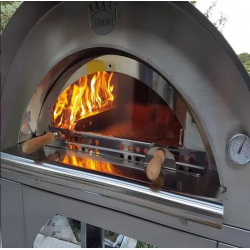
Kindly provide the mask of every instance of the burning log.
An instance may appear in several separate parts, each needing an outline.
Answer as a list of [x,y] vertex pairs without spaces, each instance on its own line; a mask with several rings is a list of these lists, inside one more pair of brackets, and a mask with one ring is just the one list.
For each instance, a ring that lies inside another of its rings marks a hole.
[[53,108],[53,121],[54,127],[57,127],[67,129],[73,129],[77,121],[89,116],[99,113],[107,108],[112,108],[114,99],[114,95],[112,94],[114,87],[110,85],[113,73],[109,74],[105,72],[99,72],[93,75],[83,77],[79,79],[64,90],[60,95],[55,104]]
[[119,110],[115,107],[116,108],[105,109],[100,112],[98,112],[94,115],[92,115],[86,118],[80,119],[82,120],[77,121],[75,128],[75,131],[81,131],[88,132],[99,131],[106,128],[106,127],[111,125],[113,123],[117,123],[120,119]]

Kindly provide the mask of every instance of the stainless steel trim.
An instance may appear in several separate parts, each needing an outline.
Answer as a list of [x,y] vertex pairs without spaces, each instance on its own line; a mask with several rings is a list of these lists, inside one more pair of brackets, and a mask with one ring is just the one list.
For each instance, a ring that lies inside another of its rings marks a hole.
[[[141,157],[139,158],[145,160],[145,166],[147,166],[150,158],[151,160],[152,158],[152,156],[148,156],[148,158],[146,161],[145,159],[147,156],[139,154],[127,152],[123,152],[119,150],[109,149],[108,148],[108,152],[101,147],[91,145],[87,144],[82,144],[69,142],[65,142],[66,146],[67,144],[79,146],[86,148],[84,152],[87,152],[88,149],[97,149],[101,151],[99,152],[105,152],[105,155],[109,155],[110,152],[115,153],[123,154],[124,155],[124,159],[127,159],[128,155],[132,157],[131,161],[135,161],[133,159],[133,157]],[[200,173],[188,173],[185,171],[183,171],[176,169],[176,165],[189,168],[201,170],[203,171],[201,172],[205,171],[205,167],[190,164],[182,162],[176,162],[170,166],[169,163],[168,159],[166,159],[162,165],[162,169],[167,169],[173,171],[179,172],[180,173],[192,175],[196,176],[200,176],[202,174]],[[51,144],[47,146],[55,146],[54,144],[52,145]],[[175,167],[172,166],[174,165]]]
[[[84,159],[87,158],[101,162],[107,162],[114,165],[118,168],[122,166],[128,169],[132,168],[137,169],[144,172],[147,165],[147,161],[146,161],[144,156],[137,154],[133,154],[121,152],[115,152],[115,150],[109,151],[103,150],[102,148],[94,146],[84,145],[83,144],[84,148],[72,149],[65,149],[65,147],[59,148],[53,144],[48,146],[44,147],[44,152],[46,156],[51,160],[57,159],[56,161],[59,163],[63,163],[64,156],[66,155],[70,157],[74,156],[75,157]],[[211,175],[206,170],[204,167],[178,162],[174,163],[174,168],[169,165],[168,161],[164,161],[161,168],[163,174],[167,173],[172,175],[177,173],[182,175],[186,175],[194,177],[202,177],[204,174],[203,183],[207,179],[209,179],[208,175]],[[185,186],[194,184],[195,180],[185,178]],[[134,179],[138,181],[141,179],[138,175],[136,178],[136,173],[131,173]],[[200,196],[209,197],[215,197],[210,195],[209,196],[200,194]],[[204,188],[208,191],[205,187],[207,185],[203,185],[203,188],[197,188],[202,189]],[[94,149],[98,149],[98,153],[97,155]],[[171,186],[169,182],[172,182],[168,179],[167,183]],[[193,190],[189,192],[193,195],[192,191],[199,191],[197,190]],[[79,145],[80,144],[72,143],[71,144]],[[89,152],[90,149],[93,149],[93,151]],[[213,182],[214,188],[215,187],[214,183],[216,182]],[[121,154],[124,156],[121,158]],[[153,157],[151,155],[150,159]],[[202,180],[199,182],[202,183]],[[178,177],[175,178],[178,179]]]
[[[20,129],[18,137],[18,142],[27,140],[28,139],[32,138],[33,134],[35,134],[39,116],[45,99],[47,96],[52,84],[53,84],[66,68],[72,63],[72,60],[71,55],[67,60],[63,62],[59,62],[55,67],[54,65],[55,74],[52,76],[50,72],[45,75],[33,93],[32,92],[26,101],[26,109],[23,116],[22,121],[20,125]],[[29,114],[29,118],[30,118],[28,122],[30,129],[29,134],[25,133],[26,131],[22,131],[22,126],[24,123],[26,114]],[[44,132],[48,132],[49,131],[45,130],[40,134],[41,136]],[[70,70],[66,71],[70,73]]]
[[[132,158],[137,157],[144,159],[145,153],[144,149],[148,150],[155,145],[150,143],[138,141],[112,137],[113,136],[103,136],[98,134],[81,132],[74,131],[57,128],[50,127],[50,131],[59,131],[64,136],[66,141],[62,140],[53,142],[55,143],[50,146],[68,147],[72,149],[73,148],[68,145],[82,147],[77,150],[81,150],[83,147],[87,153],[86,149],[96,149],[101,150],[106,153],[115,155],[119,158],[121,153],[124,157],[124,159],[128,159],[128,156],[131,156]],[[203,170],[209,168],[206,153],[201,151],[195,151],[186,149],[178,148],[167,148],[174,156],[177,164],[189,168],[201,169]],[[190,156],[195,157],[196,165],[177,161],[179,155],[184,155],[187,160]],[[138,153],[135,148],[139,148],[140,152]],[[96,146],[96,140],[98,140],[98,146]],[[129,151],[128,147],[131,146]],[[122,145],[123,149],[120,149]],[[77,142],[75,141],[77,137]]]
[[[82,144],[71,142],[65,142],[66,145],[73,145],[80,146],[86,148],[96,149],[100,150],[104,150],[104,148],[102,147],[86,144]],[[128,154],[132,156],[145,157],[144,155],[131,152],[125,151],[117,150],[110,148],[105,148],[105,150],[112,152],[119,153]]]
[[223,243],[219,242],[218,245],[217,249],[218,248],[237,248],[234,246]]
[[223,204],[218,200],[192,196],[185,194],[162,191],[156,192],[152,191],[149,187],[129,182],[108,177],[67,168],[51,164],[36,161],[25,158],[19,157],[1,152],[2,169],[11,170],[22,174],[31,175],[34,179],[37,174],[40,179],[48,179],[51,177],[56,177],[57,184],[60,184],[64,178],[68,179],[69,178],[75,182],[88,184],[89,188],[96,186],[102,187],[103,192],[98,194],[100,195],[109,196],[108,191],[116,191],[111,194],[116,195],[116,199],[122,200],[124,199],[128,202],[135,204],[175,216],[198,222],[204,224],[216,227],[221,227],[223,215]]

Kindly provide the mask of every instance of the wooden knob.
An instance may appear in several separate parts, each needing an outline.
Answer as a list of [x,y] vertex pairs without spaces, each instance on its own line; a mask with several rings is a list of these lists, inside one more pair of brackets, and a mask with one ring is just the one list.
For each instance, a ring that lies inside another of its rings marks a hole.
[[33,138],[29,140],[24,142],[22,146],[22,152],[25,154],[30,154],[43,147],[47,144],[53,143],[55,140],[55,135],[51,132],[49,132],[44,135],[39,137]]
[[159,149],[154,152],[154,156],[148,164],[146,171],[146,174],[149,179],[149,180],[153,181],[157,179],[159,175],[161,170],[161,166],[163,163],[165,159],[165,154],[164,150]]

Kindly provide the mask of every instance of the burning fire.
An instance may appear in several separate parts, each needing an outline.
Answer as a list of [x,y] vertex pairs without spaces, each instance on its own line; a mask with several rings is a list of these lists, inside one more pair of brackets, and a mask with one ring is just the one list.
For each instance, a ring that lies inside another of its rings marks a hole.
[[106,72],[98,72],[92,76],[92,78],[89,82],[89,77],[85,76],[79,79],[64,90],[59,97],[53,108],[54,126],[66,129],[74,129],[76,122],[79,120],[97,113],[103,108],[112,107],[114,99],[114,95],[112,93],[115,86],[110,86],[111,78],[112,80],[113,73],[109,74]]
[[106,162],[102,162],[95,160],[84,158],[77,157],[73,155],[69,156],[66,155],[64,158],[63,163],[80,167],[91,170],[93,170],[105,173],[113,174],[117,175],[122,176],[122,175],[119,170],[115,169],[112,165],[112,164]]

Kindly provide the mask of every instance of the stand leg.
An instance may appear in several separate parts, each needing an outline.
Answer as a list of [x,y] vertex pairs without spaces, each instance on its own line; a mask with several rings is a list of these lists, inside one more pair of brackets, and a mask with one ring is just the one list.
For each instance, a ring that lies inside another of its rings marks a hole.
[[87,248],[87,227],[86,223],[81,222],[81,248]]
[[25,235],[24,217],[23,196],[23,192],[22,185],[14,182],[5,180],[6,179],[1,179],[1,223],[2,245],[5,248],[26,248]]
[[105,230],[101,228],[97,227],[87,224],[87,248],[104,248],[105,246],[105,236],[104,234]]

